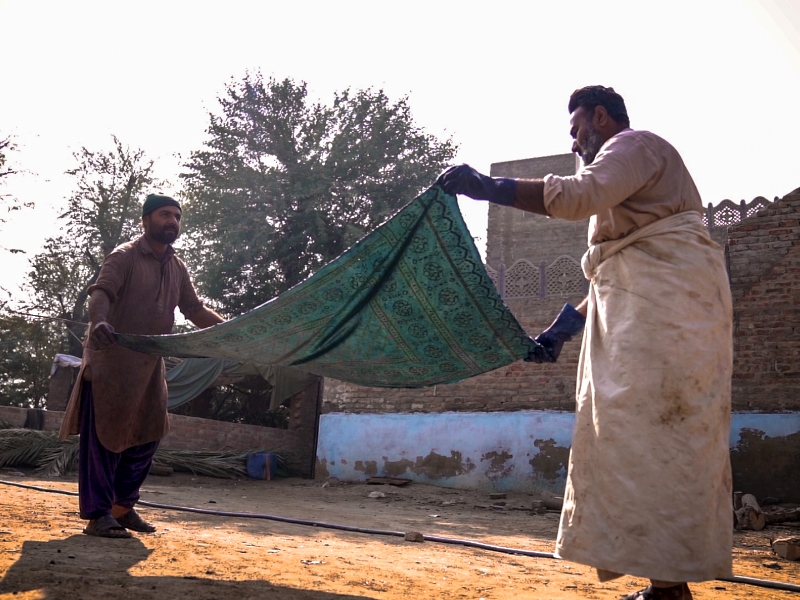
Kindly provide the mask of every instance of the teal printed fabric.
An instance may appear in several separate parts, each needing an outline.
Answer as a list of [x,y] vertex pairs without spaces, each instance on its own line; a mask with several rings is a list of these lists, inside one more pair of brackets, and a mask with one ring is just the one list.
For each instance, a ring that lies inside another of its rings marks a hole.
[[503,303],[486,272],[454,197],[435,186],[416,198],[386,222],[304,282],[247,313],[212,328],[178,335],[149,336],[117,335],[120,343],[133,350],[177,357],[213,357],[250,363],[294,366],[316,374],[366,386],[395,387],[420,387],[454,382],[496,369],[527,356],[536,346]]

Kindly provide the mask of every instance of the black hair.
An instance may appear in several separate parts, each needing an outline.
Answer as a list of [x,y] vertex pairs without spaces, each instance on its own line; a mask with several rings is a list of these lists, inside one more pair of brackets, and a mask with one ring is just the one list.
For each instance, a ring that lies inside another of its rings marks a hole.
[[594,110],[597,106],[603,106],[611,117],[619,124],[629,127],[630,123],[624,100],[621,95],[615,92],[613,88],[595,85],[593,86],[587,86],[576,90],[571,94],[568,107],[570,114],[580,107],[593,114]]

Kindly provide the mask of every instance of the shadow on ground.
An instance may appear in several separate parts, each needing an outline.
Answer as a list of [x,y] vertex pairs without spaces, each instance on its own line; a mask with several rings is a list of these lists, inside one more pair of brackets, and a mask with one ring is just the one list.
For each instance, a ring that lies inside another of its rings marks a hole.
[[[215,579],[211,576],[197,577],[130,575],[129,569],[147,560],[152,551],[136,538],[122,540],[94,538],[82,535],[73,535],[63,539],[44,542],[36,541],[23,541],[20,557],[8,570],[0,583],[0,594],[14,594],[38,590],[48,599],[59,600],[94,599],[107,598],[116,600],[157,598],[207,600],[235,599],[244,600],[268,598],[298,600],[352,600],[365,597],[291,588],[272,584],[269,580],[229,581]],[[97,556],[98,546],[106,546],[102,561],[86,559],[89,547],[93,556]]]

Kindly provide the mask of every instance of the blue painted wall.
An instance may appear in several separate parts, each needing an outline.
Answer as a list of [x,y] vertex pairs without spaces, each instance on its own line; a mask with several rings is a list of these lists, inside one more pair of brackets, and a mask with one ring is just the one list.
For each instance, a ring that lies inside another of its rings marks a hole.
[[[519,411],[499,413],[326,414],[321,416],[317,458],[317,477],[329,476],[348,481],[359,481],[371,476],[398,476],[445,487],[505,491],[512,490],[530,492],[544,490],[563,491],[574,420],[573,413],[541,411]],[[785,442],[791,456],[798,458],[796,441],[800,439],[800,413],[772,414],[739,413],[733,415],[730,441],[736,482],[738,463],[741,473],[750,470],[749,461],[763,462],[762,447],[772,453]],[[753,494],[759,490],[746,489]],[[762,473],[766,465],[760,464]]]

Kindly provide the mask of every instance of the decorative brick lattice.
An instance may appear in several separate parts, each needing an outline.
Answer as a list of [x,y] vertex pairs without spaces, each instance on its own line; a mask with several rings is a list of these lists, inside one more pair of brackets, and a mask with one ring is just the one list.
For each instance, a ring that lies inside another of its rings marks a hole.
[[571,257],[567,256],[561,256],[548,266],[546,270],[547,288],[547,296],[574,296],[584,293],[584,284],[585,278],[580,263]]
[[539,295],[540,287],[540,277],[539,268],[535,266],[526,260],[518,260],[506,271],[505,292],[505,297],[514,298],[533,297]]
[[713,226],[718,227],[726,227],[732,224],[737,223],[741,220],[741,214],[738,206],[729,200],[725,200],[717,206],[713,208],[712,212],[713,222]]
[[738,204],[730,200],[724,200],[716,206],[708,205],[703,215],[703,223],[708,227],[710,218],[711,222],[711,228],[721,227],[725,228],[738,223],[744,219],[755,215],[772,205],[773,203],[763,197],[758,196],[750,202],[740,201]]
[[765,198],[761,197],[757,197],[747,206],[746,217],[749,217],[769,207],[772,203]]

